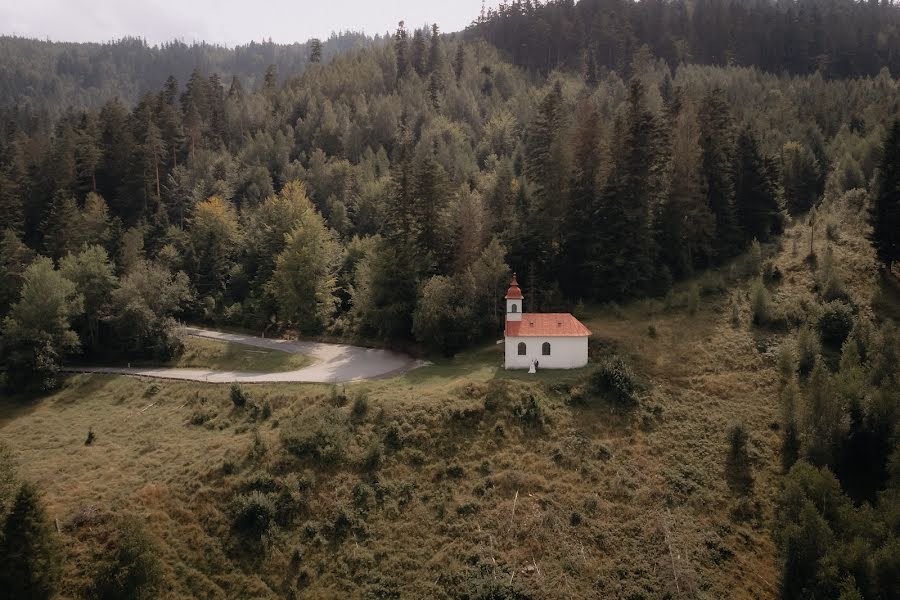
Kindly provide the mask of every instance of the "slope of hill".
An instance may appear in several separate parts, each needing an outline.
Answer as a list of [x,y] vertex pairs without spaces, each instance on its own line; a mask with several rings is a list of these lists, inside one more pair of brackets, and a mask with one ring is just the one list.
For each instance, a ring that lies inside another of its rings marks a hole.
[[[142,39],[128,38],[105,43],[52,42],[0,35],[0,108],[18,106],[21,111],[45,112],[54,117],[69,109],[95,109],[113,98],[119,98],[127,105],[133,105],[145,93],[159,89],[170,75],[185,83],[195,68],[205,73],[217,73],[226,83],[236,76],[252,89],[261,84],[263,73],[272,64],[281,80],[301,73],[309,63],[310,43],[278,44],[270,42],[255,42],[230,48],[209,44],[174,41],[160,46],[150,46]],[[360,33],[346,32],[333,35],[322,43],[322,59],[328,61],[341,52],[381,43],[380,35],[372,38]]]
[[[669,300],[591,309],[583,316],[597,335],[595,361],[624,356],[642,381],[638,405],[629,408],[593,392],[589,382],[599,363],[583,371],[529,375],[502,371],[497,347],[487,347],[392,380],[334,388],[261,385],[246,387],[247,407],[234,406],[225,387],[79,375],[35,408],[5,407],[2,428],[23,476],[42,485],[50,516],[60,521],[67,558],[64,597],[80,596],[116,541],[115,531],[135,515],[142,523],[147,546],[157,558],[163,597],[432,597],[436,598],[689,597],[773,598],[779,594],[782,566],[774,543],[779,521],[784,413],[778,348],[792,345],[791,335],[753,325],[749,290],[757,264],[749,255],[678,290]],[[836,207],[826,218],[841,218],[835,239],[815,242],[818,255],[828,253],[864,316],[879,286],[859,215]],[[788,229],[783,241],[762,250],[766,262],[785,276],[771,286],[776,308],[787,312],[819,304],[813,281],[820,271],[793,250],[792,239],[807,241],[809,227],[802,221]],[[727,428],[736,422],[746,428],[753,485],[748,493],[729,486]],[[811,382],[804,380],[800,414],[807,415]],[[97,436],[89,447],[82,443],[88,428]],[[698,304],[692,307],[692,287],[702,292]]]

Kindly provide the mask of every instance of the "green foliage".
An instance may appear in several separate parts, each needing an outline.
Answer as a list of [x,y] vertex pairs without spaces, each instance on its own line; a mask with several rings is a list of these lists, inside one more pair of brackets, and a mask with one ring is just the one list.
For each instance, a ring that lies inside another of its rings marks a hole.
[[72,319],[81,313],[83,308],[83,297],[78,293],[74,283],[55,270],[50,259],[41,257],[37,259],[25,270],[20,298],[12,307],[3,322],[2,331],[3,353],[8,369],[7,384],[14,389],[53,389],[57,384],[57,374],[62,357],[79,349],[80,343],[77,335],[71,328]]
[[688,288],[687,293],[687,305],[688,313],[692,316],[696,314],[699,308],[700,300],[700,292],[699,287],[696,283],[692,283]]
[[348,440],[348,429],[344,418],[332,407],[320,410],[308,410],[299,416],[281,425],[281,441],[284,448],[293,455],[299,458],[310,458],[324,465],[333,465],[340,462],[345,457]]
[[812,328],[804,326],[797,331],[794,341],[797,365],[798,371],[802,374],[807,374],[812,370],[821,351],[821,346],[818,337]]
[[793,346],[790,340],[785,340],[779,347],[777,355],[777,364],[778,370],[783,382],[788,382],[793,378],[797,370],[797,362]]
[[591,377],[591,387],[593,392],[601,395],[609,400],[618,408],[631,408],[638,404],[638,394],[640,387],[636,377],[629,366],[621,357],[616,356],[611,358],[604,359],[599,365],[597,370]]
[[159,265],[140,260],[120,281],[120,285],[112,294],[112,302],[115,319],[112,323],[116,341],[110,345],[129,356],[152,357],[161,360],[167,360],[179,352],[182,345],[176,333],[176,324],[172,316],[180,313],[193,296],[188,278],[183,272],[172,273]]
[[760,326],[768,325],[774,317],[771,297],[761,277],[757,277],[751,286],[750,294],[751,298],[751,311],[753,323]]
[[232,499],[229,509],[231,515],[233,527],[240,533],[257,539],[264,534],[275,521],[276,515],[276,505],[273,495],[256,490],[239,494]]
[[19,487],[6,518],[0,538],[0,588],[8,598],[41,600],[54,597],[57,592],[57,583],[61,575],[62,559],[62,550],[56,538],[37,491],[31,484],[25,483]]
[[512,414],[528,426],[539,429],[543,428],[547,421],[542,399],[534,394],[527,394],[521,398],[513,407]]
[[355,396],[352,406],[351,413],[355,419],[361,419],[366,415],[369,409],[369,405],[368,396],[364,393],[360,393]]
[[878,184],[870,214],[872,229],[871,240],[875,248],[877,257],[884,267],[890,270],[895,262],[900,262],[900,196],[897,192],[900,187],[900,119],[895,119],[887,134],[882,148]]
[[92,595],[99,600],[128,599],[140,600],[156,598],[164,576],[157,546],[146,534],[140,521],[132,517],[121,519],[113,524],[114,534],[111,538],[111,545],[105,552],[94,579]]
[[276,259],[274,272],[267,288],[276,300],[281,319],[300,328],[304,332],[319,332],[335,312],[337,301],[334,295],[336,287],[336,272],[340,254],[340,248],[332,231],[328,229],[322,217],[314,209],[300,184],[289,184],[282,193],[285,197],[299,197],[297,201],[303,206],[292,230],[285,235],[285,247]]
[[896,558],[886,558],[898,547],[895,533],[879,534],[886,519],[890,519],[897,499],[893,488],[875,507],[856,507],[841,489],[840,483],[827,468],[818,469],[801,460],[789,472],[776,512],[775,537],[784,559],[781,596],[791,598],[824,598],[881,597],[892,594],[897,582],[896,575],[889,570],[896,566]]
[[786,206],[793,215],[801,214],[811,209],[817,199],[820,192],[820,165],[808,146],[795,141],[789,141],[784,144],[781,153],[781,182],[784,192]]
[[244,408],[247,404],[248,400],[248,396],[239,384],[232,384],[230,388],[230,398],[234,406],[239,409]]
[[841,301],[833,301],[824,305],[817,323],[817,327],[821,341],[832,348],[840,348],[849,335],[854,325],[854,313],[852,307]]

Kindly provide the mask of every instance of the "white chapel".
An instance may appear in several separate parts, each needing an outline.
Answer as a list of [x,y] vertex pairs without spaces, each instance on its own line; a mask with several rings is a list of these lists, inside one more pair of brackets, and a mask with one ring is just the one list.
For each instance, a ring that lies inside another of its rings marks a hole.
[[522,313],[524,297],[514,274],[505,298],[506,302],[506,316],[504,340],[505,346],[505,369],[528,369],[537,361],[539,368],[563,369],[583,367],[588,363],[588,339],[592,332],[570,313]]

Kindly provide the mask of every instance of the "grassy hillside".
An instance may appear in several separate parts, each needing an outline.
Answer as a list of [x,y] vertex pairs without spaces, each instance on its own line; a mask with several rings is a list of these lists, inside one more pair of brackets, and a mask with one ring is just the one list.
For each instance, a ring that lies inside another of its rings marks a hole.
[[[582,318],[594,332],[592,367],[570,372],[543,371],[535,376],[502,370],[500,347],[491,345],[394,379],[335,388],[315,385],[249,385],[250,406],[239,410],[231,404],[228,387],[89,375],[71,376],[63,390],[29,406],[4,405],[0,429],[18,464],[21,476],[41,486],[51,518],[58,519],[67,553],[64,595],[78,597],[89,586],[97,559],[123,515],[138,515],[161,562],[167,597],[510,597],[776,597],[780,570],[771,530],[781,476],[777,353],[786,333],[750,325],[749,274],[755,267],[750,255],[675,290],[664,299],[590,308]],[[895,305],[896,297],[880,290],[858,212],[825,207],[815,248],[821,257],[829,246],[849,291],[862,310]],[[775,306],[788,312],[815,306],[815,269],[807,259],[809,226],[799,221],[763,253],[784,276],[771,290]],[[599,362],[613,353],[625,358],[640,379],[639,405],[627,409],[594,392],[589,381]],[[746,424],[755,486],[747,499],[731,493],[725,479],[726,428],[737,421]],[[97,435],[91,446],[83,444],[89,428]]]

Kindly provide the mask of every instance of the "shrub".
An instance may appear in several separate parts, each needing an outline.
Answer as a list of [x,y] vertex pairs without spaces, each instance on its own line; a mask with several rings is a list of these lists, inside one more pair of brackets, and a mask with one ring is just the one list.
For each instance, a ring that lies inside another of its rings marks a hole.
[[157,550],[143,531],[141,524],[136,518],[129,518],[122,521],[112,537],[114,541],[107,560],[98,570],[94,583],[94,597],[99,600],[128,598],[138,600],[155,598],[163,578],[161,564]]
[[731,426],[727,433],[729,447],[726,459],[726,478],[730,489],[735,493],[742,496],[747,495],[752,491],[753,481],[749,452],[747,447],[749,438],[745,425],[739,422]]
[[758,240],[754,238],[750,247],[749,258],[749,262],[748,266],[751,274],[755,276],[759,274],[763,263],[762,252],[760,244]]
[[247,394],[243,390],[240,385],[236,384],[232,384],[230,390],[230,397],[235,407],[240,409],[245,407],[249,399]]
[[772,319],[773,314],[771,297],[760,276],[758,277],[751,286],[751,310],[753,323],[760,326],[768,324]]
[[698,285],[692,282],[687,291],[687,309],[690,315],[695,315],[699,308],[700,300],[700,291]]
[[829,240],[833,241],[837,241],[839,238],[839,226],[837,221],[833,218],[829,218],[826,222],[826,236]]
[[825,305],[823,311],[818,320],[817,327],[822,342],[834,348],[838,348],[842,345],[849,335],[854,325],[854,316],[852,308],[845,303],[840,301],[833,301]]
[[263,402],[261,409],[260,414],[262,420],[266,420],[271,417],[273,411],[271,404],[268,399]]
[[232,526],[241,533],[258,537],[262,535],[270,526],[274,522],[276,514],[276,506],[271,494],[265,494],[256,490],[247,493],[237,495],[231,502],[230,510],[232,517]]
[[383,453],[383,445],[377,440],[373,440],[368,447],[363,457],[362,465],[365,470],[370,471],[375,471],[380,467]]
[[292,454],[300,458],[313,458],[322,463],[333,464],[343,459],[347,440],[347,432],[346,425],[337,412],[331,408],[314,412],[308,411],[300,418],[295,419],[282,429],[281,440],[285,449]]
[[395,421],[389,424],[384,435],[384,443],[385,447],[391,450],[398,450],[402,447],[403,443],[402,435],[399,424]]
[[340,386],[340,390],[337,385],[332,385],[330,389],[330,400],[331,404],[337,407],[342,407],[347,403],[347,399],[346,390],[344,386]]
[[364,393],[359,393],[354,399],[351,410],[354,417],[360,420],[368,411],[369,404],[367,395]]
[[612,401],[615,405],[623,407],[630,407],[637,404],[637,394],[639,387],[635,376],[629,366],[619,357],[607,358],[601,363],[598,369],[592,376],[591,381],[593,391],[602,395]]
[[738,327],[740,324],[740,305],[739,300],[736,294],[732,296],[731,307],[731,322],[733,327]]
[[540,428],[545,424],[545,420],[543,404],[539,398],[533,394],[528,394],[522,398],[513,408],[513,415],[518,418],[531,427]]
[[784,276],[778,266],[771,260],[764,263],[762,275],[764,281],[770,283],[777,283],[781,281]]
[[777,357],[777,361],[778,369],[783,381],[788,381],[793,377],[797,367],[792,344],[786,340],[779,347]]
[[801,374],[808,374],[812,369],[821,350],[819,339],[813,330],[807,326],[803,326],[797,333],[795,343],[796,351],[797,367]]

